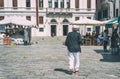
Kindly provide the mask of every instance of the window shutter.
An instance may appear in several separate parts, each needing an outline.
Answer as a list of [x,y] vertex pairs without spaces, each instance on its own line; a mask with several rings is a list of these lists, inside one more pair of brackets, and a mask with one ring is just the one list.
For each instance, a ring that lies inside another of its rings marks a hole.
[[43,24],[43,16],[40,16],[39,19],[39,24]]
[[31,16],[26,16],[26,19],[30,21],[31,21]]
[[75,8],[79,8],[79,0],[75,0]]
[[13,0],[13,7],[17,7],[17,0]]
[[0,7],[4,7],[4,0],[0,0]]

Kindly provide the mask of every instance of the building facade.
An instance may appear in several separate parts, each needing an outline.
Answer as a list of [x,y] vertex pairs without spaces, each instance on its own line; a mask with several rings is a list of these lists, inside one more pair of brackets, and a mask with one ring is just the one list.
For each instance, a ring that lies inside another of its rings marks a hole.
[[[71,24],[69,23],[80,19],[85,18],[95,19],[96,9],[96,0],[8,0],[0,0],[0,20],[2,20],[12,16],[17,16],[18,18],[20,17],[24,18],[33,22],[37,25],[37,28],[31,28],[31,35],[34,36],[66,36],[68,32],[72,31],[72,29],[73,25],[69,25]],[[81,27],[80,28],[80,33],[84,35],[87,33],[85,32],[91,32],[95,29],[91,26],[85,26]]]
[[96,6],[97,4],[96,11],[96,19],[100,20],[104,20],[102,21],[107,20],[120,16],[120,0],[96,0]]
[[[99,20],[104,21],[119,17],[120,15],[120,0],[96,0],[96,19]],[[103,28],[102,27],[98,27],[98,31],[101,32],[103,31]],[[112,32],[112,28],[109,28],[109,31]],[[105,28],[104,27],[104,29],[105,29]]]

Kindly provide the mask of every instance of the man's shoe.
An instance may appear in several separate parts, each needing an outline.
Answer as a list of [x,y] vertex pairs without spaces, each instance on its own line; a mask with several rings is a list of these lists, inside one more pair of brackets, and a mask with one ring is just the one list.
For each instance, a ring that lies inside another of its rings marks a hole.
[[75,70],[75,73],[79,73],[79,70]]
[[72,75],[73,74],[73,70],[69,70],[67,73],[67,74]]

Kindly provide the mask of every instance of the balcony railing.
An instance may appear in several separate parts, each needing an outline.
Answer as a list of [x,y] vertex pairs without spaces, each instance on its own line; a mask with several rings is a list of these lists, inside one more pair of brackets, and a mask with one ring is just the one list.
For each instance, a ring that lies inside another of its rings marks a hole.
[[[92,8],[86,9],[80,9],[76,8],[78,9],[72,8],[39,8],[39,12],[43,12],[47,13],[48,12],[61,13],[84,13],[82,12],[89,13],[93,13],[97,10],[95,9],[90,9]],[[8,11],[6,12],[11,11],[12,12],[13,11],[17,11],[15,12],[21,11],[25,12],[23,11],[27,12],[25,11],[36,11],[36,7],[0,7],[0,11],[1,13],[4,12]]]
[[79,12],[77,13],[82,12],[95,12],[95,9],[81,9],[75,8],[77,9],[73,8],[46,8],[46,11],[49,12],[62,12],[60,13],[65,12],[66,12],[70,13],[68,12],[72,13],[71,12],[73,13],[76,12],[74,13]]

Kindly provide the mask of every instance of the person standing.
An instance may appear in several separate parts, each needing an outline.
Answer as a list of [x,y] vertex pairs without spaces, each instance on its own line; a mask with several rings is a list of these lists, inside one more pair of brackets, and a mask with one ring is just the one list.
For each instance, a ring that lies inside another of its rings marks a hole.
[[112,34],[111,39],[111,51],[112,55],[118,55],[119,54],[118,51],[119,46],[118,45],[119,36],[117,32],[117,29],[115,29]]
[[103,46],[104,52],[105,52],[109,51],[107,50],[108,40],[109,42],[108,34],[108,30],[106,28],[103,33]]
[[100,34],[98,34],[97,39],[98,44],[101,45],[102,45],[102,39]]
[[69,67],[70,71],[75,72],[79,72],[79,65],[80,67],[79,57],[81,50],[80,43],[81,45],[82,41],[80,33],[76,32],[79,30],[76,28],[71,29],[74,31],[70,32],[69,32],[67,36],[65,42],[66,47],[67,45],[68,53],[69,63]]
[[24,31],[24,45],[28,45],[28,40],[29,40],[27,28],[25,28]]

